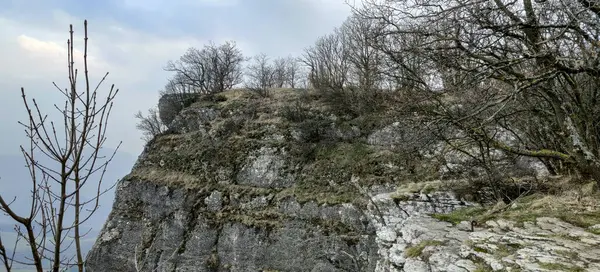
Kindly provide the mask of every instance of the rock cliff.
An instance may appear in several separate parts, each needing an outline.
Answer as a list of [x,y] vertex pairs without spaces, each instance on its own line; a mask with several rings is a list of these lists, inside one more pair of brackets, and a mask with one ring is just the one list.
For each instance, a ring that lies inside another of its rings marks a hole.
[[87,259],[86,271],[411,271],[551,271],[556,268],[578,271],[600,271],[600,227],[593,219],[600,221],[600,214],[593,211],[584,218],[592,220],[577,226],[554,217],[538,217],[528,220],[504,219],[495,215],[477,223],[463,211],[481,211],[482,207],[465,201],[436,182],[408,186],[412,180],[431,180],[439,177],[439,165],[424,153],[435,149],[426,135],[418,134],[410,122],[400,122],[393,112],[381,111],[354,117],[332,112],[315,95],[293,90],[282,90],[265,99],[242,91],[231,91],[218,95],[200,97],[190,106],[178,112],[169,125],[169,131],[149,142],[131,172],[118,183],[113,209]]

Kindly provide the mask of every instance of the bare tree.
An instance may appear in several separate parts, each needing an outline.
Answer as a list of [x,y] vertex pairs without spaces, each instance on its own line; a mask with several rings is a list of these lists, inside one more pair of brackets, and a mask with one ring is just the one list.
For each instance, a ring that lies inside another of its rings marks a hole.
[[300,69],[301,69],[298,59],[291,56],[290,56],[286,58],[286,62],[287,66],[286,70],[287,80],[286,78],[287,85],[291,88],[296,88],[297,84],[298,84],[300,75],[301,73]]
[[275,69],[267,55],[263,53],[255,56],[250,64],[247,68],[247,77],[246,88],[263,96],[268,96],[269,92],[269,89],[276,85],[275,80]]
[[[105,143],[107,124],[113,101],[118,91],[112,85],[105,98],[100,98],[99,86],[106,80],[107,73],[94,88],[91,84],[88,73],[87,20],[84,24],[85,31],[83,61],[85,83],[83,92],[77,89],[77,74],[78,70],[74,68],[73,27],[70,25],[70,38],[67,43],[69,88],[63,89],[54,84],[57,89],[65,98],[64,106],[54,105],[61,115],[62,127],[44,115],[35,99],[29,101],[26,97],[24,88],[21,88],[23,102],[28,114],[28,120],[22,123],[29,141],[29,147],[20,146],[31,176],[30,210],[24,214],[18,214],[11,202],[0,196],[0,210],[14,221],[18,237],[28,245],[30,256],[23,259],[16,259],[14,253],[10,253],[0,239],[0,256],[6,270],[10,271],[14,263],[33,265],[38,272],[45,271],[44,266],[49,263],[48,269],[55,272],[67,270],[74,266],[80,271],[84,271],[84,262],[80,239],[86,235],[81,232],[81,227],[97,210],[100,196],[107,191],[102,186],[104,173],[117,150],[107,157],[100,153]],[[75,245],[75,256],[65,256],[65,251]],[[90,196],[83,193],[84,188],[94,188],[94,195]],[[53,163],[45,164],[41,162],[48,159]]]
[[177,81],[190,87],[190,90],[201,93],[217,93],[229,89],[242,82],[242,65],[245,60],[242,53],[237,47],[235,43],[230,41],[218,46],[211,42],[210,44],[204,46],[202,50],[194,48],[189,48],[183,56],[178,61],[169,61],[164,69],[168,71],[176,73]]
[[384,102],[383,95],[380,91],[384,83],[383,65],[384,61],[383,54],[376,48],[372,46],[378,25],[369,19],[354,15],[347,20],[343,25],[332,33],[318,39],[315,45],[306,49],[301,59],[309,71],[308,77],[311,86],[320,91],[335,109],[341,113],[356,116],[379,109]]
[[147,142],[154,138],[155,136],[160,134],[166,131],[166,126],[162,122],[159,116],[159,112],[158,112],[157,108],[149,108],[147,116],[143,116],[141,111],[135,114],[135,118],[140,121],[136,124],[136,128],[141,131],[142,131],[143,135],[142,139]]
[[342,91],[348,82],[348,75],[350,67],[347,48],[343,41],[344,41],[343,33],[336,29],[333,33],[319,38],[314,46],[307,48],[303,54],[302,61],[309,69],[309,79],[312,86],[317,89],[322,90]]
[[291,56],[283,57],[277,58],[273,60],[271,65],[273,69],[273,81],[272,87],[277,88],[281,88],[286,87],[295,88],[297,83],[300,71],[300,65],[298,60]]
[[383,60],[382,53],[376,48],[372,46],[375,35],[378,27],[375,21],[356,15],[352,15],[341,26],[332,33],[318,39],[314,46],[305,50],[302,61],[310,70],[311,81],[314,86],[318,86],[341,90],[351,85],[363,91],[376,91],[381,83]]
[[278,88],[283,88],[286,83],[288,76],[288,68],[287,70],[288,63],[286,58],[280,58],[282,57],[274,59],[273,62],[272,66],[273,70],[273,87]]
[[[403,70],[421,91],[438,93],[434,103],[439,106],[435,112],[439,122],[446,122],[495,149],[518,155],[539,158],[552,170],[559,171],[561,167],[574,168],[584,176],[600,181],[600,108],[596,105],[600,96],[599,85],[600,73],[598,56],[600,29],[597,23],[600,16],[596,5],[588,1],[572,1],[556,0],[542,1],[520,0],[516,1],[488,0],[417,1],[409,0],[383,1],[368,0],[365,9],[357,10],[358,15],[378,22],[378,44],[390,62]],[[411,46],[404,47],[390,42],[408,38],[412,41]],[[419,60],[418,69],[412,69],[410,60]],[[517,140],[512,143],[506,141],[507,135]],[[500,127],[506,133],[497,133]]]
[[375,48],[371,46],[373,44],[372,37],[376,32],[376,26],[374,21],[354,15],[351,15],[341,26],[340,31],[344,33],[343,38],[343,42],[346,46],[347,50],[347,54],[351,67],[349,71],[349,77],[351,81],[358,86],[359,90],[373,92],[377,91],[381,82],[382,53]]

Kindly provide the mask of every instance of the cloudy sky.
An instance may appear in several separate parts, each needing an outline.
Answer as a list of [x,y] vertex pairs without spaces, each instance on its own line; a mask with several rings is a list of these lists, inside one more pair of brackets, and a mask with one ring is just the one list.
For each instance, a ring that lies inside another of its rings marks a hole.
[[[69,24],[74,24],[76,35],[82,33],[84,18],[89,20],[90,74],[98,76],[111,72],[104,90],[114,83],[120,90],[109,131],[109,145],[113,146],[119,141],[123,141],[122,151],[135,156],[141,152],[143,145],[133,117],[138,110],[144,111],[157,103],[159,90],[170,75],[161,69],[168,60],[176,59],[189,47],[200,47],[210,40],[217,42],[234,39],[247,56],[263,52],[273,56],[298,55],[319,36],[328,33],[345,19],[350,12],[343,0],[115,0],[93,1],[69,0],[0,0],[0,129],[3,133],[0,142],[0,154],[18,153],[17,145],[23,141],[22,132],[16,121],[25,119],[25,113],[20,102],[19,88],[23,86],[30,96],[50,105],[60,99],[51,83],[55,81],[62,86],[66,84],[65,47]],[[76,38],[76,44],[80,49],[83,41]]]
[[[19,152],[19,145],[27,143],[23,129],[18,123],[27,117],[21,101],[20,88],[24,87],[29,98],[35,98],[45,112],[54,112],[53,104],[62,102],[61,94],[53,88],[52,81],[65,88],[67,82],[65,49],[69,24],[74,24],[76,51],[82,50],[83,19],[89,21],[89,69],[93,80],[97,80],[106,73],[110,72],[107,82],[99,91],[104,95],[113,83],[120,89],[109,125],[106,148],[112,149],[122,140],[121,149],[106,178],[112,183],[127,173],[144,147],[140,132],[136,130],[134,115],[137,111],[145,111],[158,103],[158,93],[170,75],[161,69],[167,61],[178,58],[190,47],[201,47],[211,40],[218,43],[233,39],[247,56],[263,53],[273,56],[298,55],[318,37],[328,33],[348,16],[350,10],[343,0],[111,0],[93,1],[71,0],[0,0],[0,191],[6,198],[25,194],[29,187],[26,170]],[[105,196],[103,207],[95,221],[97,226],[103,222],[110,209],[113,194]],[[0,228],[7,232],[6,218],[0,214]],[[81,66],[81,54],[75,58],[77,68]]]

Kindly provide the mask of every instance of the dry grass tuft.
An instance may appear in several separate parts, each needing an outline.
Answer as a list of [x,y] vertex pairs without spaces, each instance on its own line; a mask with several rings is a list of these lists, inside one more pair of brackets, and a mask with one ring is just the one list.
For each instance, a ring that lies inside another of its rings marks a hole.
[[446,215],[440,214],[433,215],[436,218],[454,223],[473,220],[482,223],[489,220],[498,219],[505,219],[513,221],[519,224],[526,222],[535,222],[537,218],[544,217],[554,217],[573,225],[587,229],[592,232],[589,228],[600,223],[600,192],[590,189],[590,183],[579,182],[575,182],[569,179],[556,180],[554,185],[557,188],[551,188],[551,193],[537,193],[516,199],[507,205],[503,203],[488,207],[478,207],[462,209]]
[[196,176],[182,172],[178,172],[170,170],[164,170],[157,167],[138,167],[132,171],[128,177],[142,180],[151,182],[158,185],[175,186],[182,187],[186,189],[191,189],[195,188],[200,187],[200,179]]

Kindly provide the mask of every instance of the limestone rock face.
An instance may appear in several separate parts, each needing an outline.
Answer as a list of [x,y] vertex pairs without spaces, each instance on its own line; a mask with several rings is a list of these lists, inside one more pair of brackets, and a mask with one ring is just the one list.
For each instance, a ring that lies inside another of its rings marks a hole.
[[238,184],[245,185],[268,188],[275,187],[290,187],[293,183],[292,177],[284,175],[281,170],[284,166],[283,157],[277,154],[277,150],[273,148],[262,148],[257,151],[248,157],[248,163],[242,167],[237,178]]
[[460,199],[453,193],[432,186],[401,194],[399,188],[425,167],[419,156],[407,157],[405,152],[414,152],[414,142],[430,142],[425,135],[409,133],[410,126],[398,122],[376,123],[377,118],[343,120],[328,113],[325,106],[315,102],[289,107],[299,100],[295,92],[275,93],[268,99],[254,97],[248,93],[228,92],[217,99],[203,100],[176,112],[169,124],[170,132],[156,137],[147,144],[131,172],[118,183],[113,208],[92,249],[87,256],[86,271],[302,271],[315,272],[344,271],[551,271],[551,267],[577,271],[600,271],[600,248],[599,225],[583,229],[553,218],[542,218],[523,224],[502,220],[483,221],[473,229],[470,222],[455,224],[436,219],[431,215],[447,213],[474,205]]
[[[281,225],[271,228],[258,228],[242,222],[230,222],[219,225],[210,217],[202,216],[202,210],[214,210],[225,196],[216,190],[203,200],[182,189],[172,189],[147,182],[125,180],[120,183],[112,213],[87,260],[87,270],[92,271],[186,271],[449,271],[509,271],[514,268],[523,271],[550,271],[546,268],[552,266],[589,271],[600,271],[600,236],[554,218],[539,218],[534,222],[519,226],[512,222],[503,220],[489,221],[474,230],[432,218],[429,214],[447,212],[469,205],[454,198],[452,194],[444,192],[414,194],[402,201],[394,200],[391,193],[383,193],[372,196],[373,202],[362,211],[350,204],[333,206],[319,205],[314,202],[301,204],[290,198],[281,201],[276,209],[290,218]],[[354,236],[334,234],[320,223],[328,220],[336,221],[362,234]]]
[[174,132],[181,133],[185,133],[195,131],[202,131],[206,132],[211,121],[213,121],[217,117],[218,111],[210,108],[185,108],[174,118],[168,126],[170,130],[171,128]]
[[[272,212],[285,214],[288,218],[281,220],[277,226],[251,226],[260,222],[236,222],[232,221],[219,223],[215,217],[227,210],[223,208],[216,212],[222,202],[230,202],[229,197],[215,190],[205,199],[202,194],[179,189],[172,189],[143,181],[125,180],[119,183],[113,210],[97,242],[87,258],[87,271],[216,271],[321,271],[373,271],[376,253],[373,235],[368,235],[368,224],[362,213],[351,205],[324,206],[311,202],[301,204],[291,199],[282,200]],[[336,222],[354,230],[344,235],[334,235],[326,222]],[[265,208],[250,201],[244,209],[266,212]]]
[[159,112],[159,117],[163,123],[163,124],[168,125],[175,119],[182,109],[191,104],[191,103],[198,95],[191,93],[189,94],[167,94],[162,96],[159,100],[158,106]]
[[374,145],[394,147],[400,147],[406,146],[410,143],[414,143],[417,142],[417,138],[419,138],[424,135],[419,135],[419,133],[415,133],[414,134],[415,130],[410,128],[409,124],[404,124],[400,122],[395,122],[391,124],[375,131],[368,136],[367,140],[369,144]]
[[430,195],[416,194],[397,204],[390,194],[380,194],[375,196],[373,205],[377,205],[381,214],[381,220],[374,224],[376,228],[376,242],[380,258],[375,271],[421,271],[425,272],[446,271],[550,271],[557,268],[567,271],[600,271],[600,236],[555,218],[540,217],[533,222],[520,225],[503,219],[487,221],[482,227],[464,228],[465,223],[456,225],[435,219],[428,215],[432,211],[443,212],[459,207],[460,203],[445,193],[435,193]]

